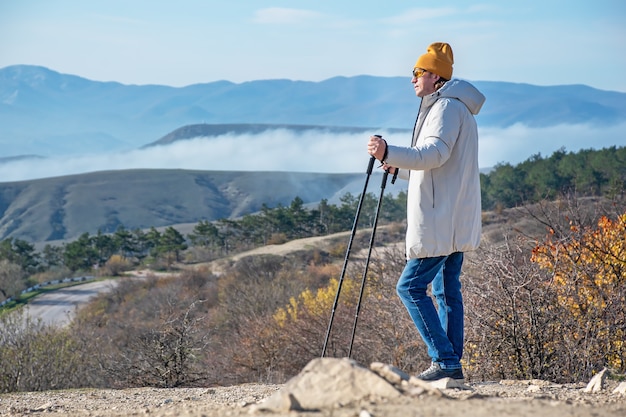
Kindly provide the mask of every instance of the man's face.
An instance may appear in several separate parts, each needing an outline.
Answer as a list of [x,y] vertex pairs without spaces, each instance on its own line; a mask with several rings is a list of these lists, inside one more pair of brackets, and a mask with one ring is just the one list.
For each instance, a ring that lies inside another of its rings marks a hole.
[[416,95],[416,96],[421,97],[431,94],[436,91],[435,84],[438,80],[439,76],[430,72],[418,68],[414,68],[413,75],[411,82],[413,83]]

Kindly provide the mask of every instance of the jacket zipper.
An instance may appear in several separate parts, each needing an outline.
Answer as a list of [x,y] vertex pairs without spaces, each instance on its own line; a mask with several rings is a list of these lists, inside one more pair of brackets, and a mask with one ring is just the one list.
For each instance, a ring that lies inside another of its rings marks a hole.
[[[415,134],[417,130],[418,135],[422,128],[426,118],[428,114],[432,108],[434,104],[429,107],[425,113],[421,122],[418,130],[418,125],[420,114],[422,110],[423,98],[422,99],[419,108],[416,120],[413,131],[412,140],[412,146],[415,146],[417,142],[417,138]],[[434,178],[432,174],[432,170],[428,170],[431,178],[432,198],[433,196],[432,208],[435,208],[435,191]],[[409,177],[411,171],[409,169]],[[438,96],[439,98],[439,93]]]
[[429,171],[431,178],[432,196],[432,208],[435,208],[435,190],[434,177],[432,173],[432,170]]

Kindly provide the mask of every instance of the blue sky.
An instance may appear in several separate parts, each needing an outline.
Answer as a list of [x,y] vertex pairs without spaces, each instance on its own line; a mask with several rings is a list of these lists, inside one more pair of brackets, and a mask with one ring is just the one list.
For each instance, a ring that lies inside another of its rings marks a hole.
[[178,86],[222,80],[237,82],[278,78],[317,81],[340,75],[408,76],[416,59],[432,41],[446,41],[452,45],[455,56],[455,76],[471,80],[520,82],[541,85],[583,84],[602,89],[626,92],[626,0],[573,1],[569,0],[485,1],[473,3],[465,1],[418,2],[393,0],[352,2],[335,0],[320,1],[184,0],[171,1],[117,0],[98,1],[70,0],[0,0],[0,68],[16,64],[40,65],[61,72],[101,81],[116,81],[128,84],[158,84]]

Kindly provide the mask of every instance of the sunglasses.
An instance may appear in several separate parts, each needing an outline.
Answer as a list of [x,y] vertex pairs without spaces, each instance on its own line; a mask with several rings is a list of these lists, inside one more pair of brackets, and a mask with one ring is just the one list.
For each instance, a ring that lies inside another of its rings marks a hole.
[[412,73],[414,78],[419,78],[423,76],[425,72],[427,72],[426,70],[418,68],[414,68]]

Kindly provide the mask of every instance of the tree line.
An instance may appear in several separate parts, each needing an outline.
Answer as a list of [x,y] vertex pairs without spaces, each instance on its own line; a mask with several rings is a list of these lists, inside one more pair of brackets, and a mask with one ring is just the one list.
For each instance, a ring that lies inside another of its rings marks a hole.
[[[206,261],[263,245],[280,243],[299,238],[330,234],[351,229],[359,198],[347,192],[340,200],[340,205],[330,204],[324,199],[316,208],[306,209],[301,197],[296,197],[290,205],[271,208],[264,204],[258,213],[245,215],[239,219],[222,219],[212,222],[204,220],[197,223],[192,232],[185,236],[175,228],[170,226],[161,231],[153,227],[146,231],[140,229],[130,230],[120,226],[112,235],[99,232],[93,236],[86,232],[75,240],[61,245],[47,245],[39,253],[33,244],[17,238],[8,238],[0,242],[0,293],[5,299],[17,295],[24,289],[38,283],[37,274],[55,271],[61,274],[72,274],[99,269],[103,275],[116,275],[129,267],[143,264],[154,269],[169,269],[174,263],[182,261],[185,250],[192,248],[202,251],[202,260]],[[381,213],[380,222],[402,219],[407,193],[401,192],[395,197],[388,195],[384,196],[385,213]],[[371,226],[377,201],[371,192],[364,197],[360,227]]]
[[481,194],[483,210],[489,210],[514,207],[524,204],[555,199],[558,195],[574,192],[581,196],[604,196],[610,198],[618,194],[623,194],[626,186],[626,147],[615,146],[599,150],[581,150],[575,153],[565,151],[564,147],[547,157],[543,157],[539,154],[535,154],[523,162],[514,166],[508,163],[497,164],[489,174],[481,174]]

